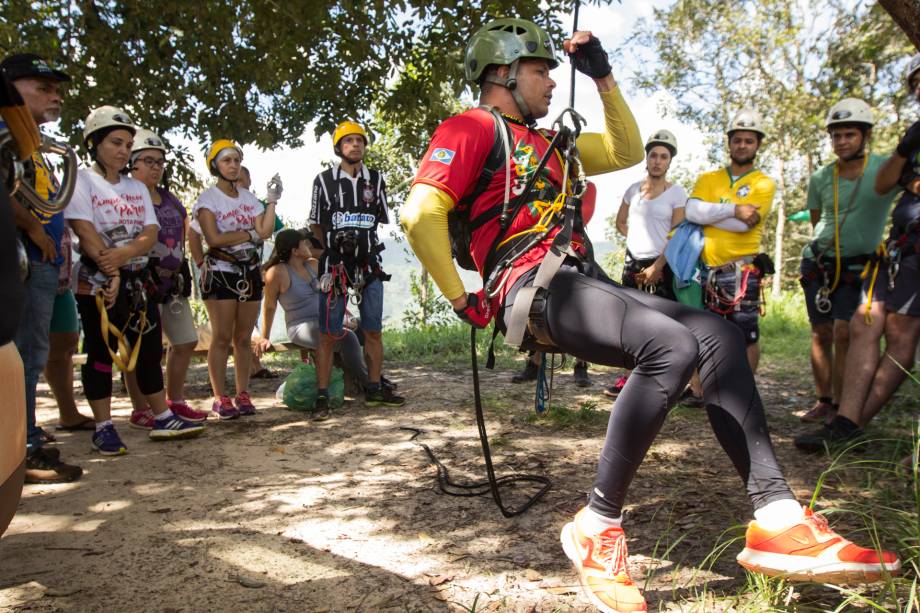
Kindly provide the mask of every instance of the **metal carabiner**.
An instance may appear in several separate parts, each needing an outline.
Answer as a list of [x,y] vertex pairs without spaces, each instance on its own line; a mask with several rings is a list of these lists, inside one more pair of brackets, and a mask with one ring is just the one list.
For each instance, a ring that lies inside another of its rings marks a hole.
[[830,298],[829,299],[830,293],[828,286],[824,284],[818,291],[815,296],[814,302],[817,311],[822,314],[826,314],[830,312],[832,308],[832,304]]

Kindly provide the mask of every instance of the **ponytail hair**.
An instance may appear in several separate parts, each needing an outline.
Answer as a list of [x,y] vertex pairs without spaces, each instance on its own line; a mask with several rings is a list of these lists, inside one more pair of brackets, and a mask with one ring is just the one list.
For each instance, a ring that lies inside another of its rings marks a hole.
[[293,250],[306,238],[302,231],[295,229],[286,229],[279,232],[275,238],[273,250],[269,258],[262,268],[263,274],[280,263],[285,263],[289,261]]

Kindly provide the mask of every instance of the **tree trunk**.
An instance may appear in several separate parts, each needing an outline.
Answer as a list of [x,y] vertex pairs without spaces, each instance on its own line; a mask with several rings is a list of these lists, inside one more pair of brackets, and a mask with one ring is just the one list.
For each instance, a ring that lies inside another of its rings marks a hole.
[[775,300],[779,298],[782,286],[784,230],[786,221],[785,202],[788,195],[786,190],[787,184],[786,179],[785,156],[781,154],[778,158],[779,184],[779,191],[781,195],[776,208],[777,214],[777,221],[774,240],[774,258],[775,271],[772,281],[772,298]]
[[889,13],[897,25],[903,30],[914,46],[920,49],[920,1],[914,0],[879,0],[879,4]]

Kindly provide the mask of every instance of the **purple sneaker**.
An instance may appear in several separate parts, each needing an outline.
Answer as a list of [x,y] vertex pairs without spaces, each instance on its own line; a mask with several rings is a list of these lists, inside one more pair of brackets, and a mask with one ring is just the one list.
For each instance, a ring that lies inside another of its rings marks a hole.
[[251,416],[256,414],[256,410],[247,391],[243,391],[236,396],[235,403],[240,416]]
[[123,455],[127,453],[127,448],[120,438],[113,425],[109,424],[94,433],[92,437],[92,448],[104,455]]
[[230,420],[239,418],[240,414],[236,407],[228,396],[221,396],[219,400],[215,400],[212,406],[212,411],[217,415],[219,420]]

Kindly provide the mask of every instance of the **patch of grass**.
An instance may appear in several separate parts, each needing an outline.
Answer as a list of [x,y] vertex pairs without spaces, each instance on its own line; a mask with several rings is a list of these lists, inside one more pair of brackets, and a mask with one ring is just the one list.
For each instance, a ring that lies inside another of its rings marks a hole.
[[[427,326],[403,329],[385,329],[384,334],[384,344],[387,361],[438,367],[470,367],[470,327],[461,322],[445,326]],[[500,335],[495,341],[496,369],[512,369],[516,363],[517,351],[505,345]],[[491,329],[477,331],[477,346],[479,367],[484,369],[488,349],[492,334]]]
[[803,292],[784,291],[778,300],[768,300],[766,316],[760,320],[760,340],[764,364],[774,370],[778,376],[800,378],[802,374],[810,372],[809,360],[811,339],[810,325],[808,319]]
[[596,429],[605,427],[609,419],[610,412],[598,409],[597,401],[585,401],[575,409],[571,409],[564,405],[552,404],[548,409],[541,413],[529,413],[525,419],[528,423],[562,429],[578,429],[585,428]]

